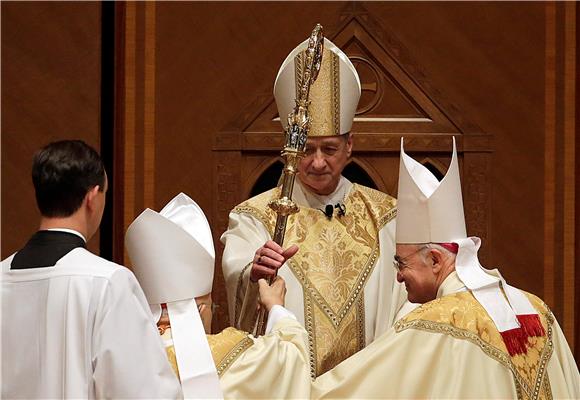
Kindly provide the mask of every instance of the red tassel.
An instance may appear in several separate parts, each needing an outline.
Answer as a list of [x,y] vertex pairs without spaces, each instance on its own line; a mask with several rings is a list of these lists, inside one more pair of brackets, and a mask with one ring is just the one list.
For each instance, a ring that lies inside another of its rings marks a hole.
[[542,325],[538,314],[530,314],[526,315],[518,315],[516,316],[523,330],[528,337],[540,337],[545,336],[545,331]]
[[526,346],[527,342],[527,336],[524,331],[520,328],[517,328],[509,330],[500,333],[508,351],[510,356],[514,356],[518,354],[527,354],[527,348]]
[[500,333],[508,351],[511,357],[518,354],[526,354],[528,345],[528,337],[536,337],[545,336],[545,330],[540,321],[539,315],[535,314],[529,314],[525,315],[516,315],[521,327],[505,331]]

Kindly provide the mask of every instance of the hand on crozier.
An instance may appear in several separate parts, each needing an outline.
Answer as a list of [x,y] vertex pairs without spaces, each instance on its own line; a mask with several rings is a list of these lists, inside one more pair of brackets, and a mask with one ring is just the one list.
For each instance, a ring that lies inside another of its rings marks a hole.
[[254,282],[258,281],[259,279],[271,277],[276,275],[278,269],[290,258],[296,254],[299,248],[295,244],[285,250],[272,240],[269,240],[261,247],[256,251],[253,260],[250,275],[250,279]]

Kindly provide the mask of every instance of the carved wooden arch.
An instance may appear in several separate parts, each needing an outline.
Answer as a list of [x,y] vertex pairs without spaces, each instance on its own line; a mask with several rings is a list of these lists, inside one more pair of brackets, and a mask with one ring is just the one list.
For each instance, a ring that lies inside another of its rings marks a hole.
[[447,172],[448,166],[443,163],[440,161],[431,157],[425,157],[421,159],[420,163],[425,166],[428,163],[434,167],[441,175],[441,176],[445,176],[446,172]]
[[248,198],[254,186],[262,175],[273,165],[280,161],[284,166],[284,159],[280,156],[274,157],[265,159],[258,165],[255,168],[248,176],[244,179],[242,189],[242,198]]
[[371,163],[362,158],[356,156],[352,156],[347,164],[348,165],[354,163],[360,167],[364,172],[366,172],[375,184],[378,190],[385,192],[389,192],[385,183],[381,175],[375,168]]

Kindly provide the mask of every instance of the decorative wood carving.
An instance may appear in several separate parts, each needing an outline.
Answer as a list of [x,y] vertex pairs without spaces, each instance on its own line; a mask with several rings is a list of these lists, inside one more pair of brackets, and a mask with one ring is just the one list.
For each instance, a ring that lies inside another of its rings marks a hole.
[[[221,267],[221,260],[223,252],[223,246],[219,239],[219,234],[227,229],[229,211],[241,201],[240,190],[241,192],[241,153],[238,151],[220,151],[216,157],[214,173],[214,199],[213,217],[214,225],[213,229],[214,241],[216,244],[216,267],[213,287],[218,288],[223,285],[224,279]],[[215,306],[214,316],[212,326],[212,331],[216,332],[220,331],[229,325],[227,301],[227,296],[225,290],[214,290],[212,295]]]
[[484,266],[487,260],[491,259],[490,232],[490,219],[491,203],[489,189],[489,158],[487,153],[464,153],[462,181],[464,209],[468,234],[474,236],[481,237],[483,245],[479,253],[480,260]]
[[216,168],[215,183],[216,193],[214,207],[214,214],[217,227],[214,231],[222,232],[227,228],[229,211],[242,200],[240,192],[241,186],[241,176],[240,172],[241,164],[241,155],[239,151],[226,151],[218,153]]

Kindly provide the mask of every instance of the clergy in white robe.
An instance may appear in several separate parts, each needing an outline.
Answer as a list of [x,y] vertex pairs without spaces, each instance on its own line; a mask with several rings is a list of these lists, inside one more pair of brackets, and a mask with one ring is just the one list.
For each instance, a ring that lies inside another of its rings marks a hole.
[[442,181],[438,181],[426,168],[405,154],[402,143],[399,173],[397,248],[394,265],[397,270],[397,279],[406,285],[409,301],[423,304],[399,320],[391,330],[368,347],[317,379],[313,387],[312,398],[483,398],[487,399],[510,398],[525,399],[580,398],[580,375],[567,342],[551,311],[540,298],[510,286],[498,271],[484,269],[478,261],[479,238],[466,236],[457,154],[453,140],[453,154],[449,169]]
[[[316,80],[311,87],[309,113],[312,119],[304,158],[300,161],[292,198],[301,211],[288,217],[283,249],[272,241],[276,215],[267,205],[269,201],[279,197],[279,187],[256,196],[235,207],[229,215],[229,226],[221,239],[225,246],[222,262],[228,297],[230,322],[241,330],[252,331],[256,320],[257,279],[277,273],[285,279],[288,289],[286,304],[308,331],[312,377],[317,376],[363,348],[391,326],[405,295],[404,289],[397,283],[391,265],[393,255],[396,207],[395,199],[381,192],[351,182],[341,175],[352,153],[353,139],[350,129],[360,94],[360,83],[356,70],[345,54],[325,38],[321,69]],[[295,103],[297,67],[304,61],[305,41],[291,52],[280,68],[274,87],[274,92],[281,121],[286,129],[286,117]]]
[[145,297],[132,272],[121,266],[105,260],[86,250],[86,238],[91,238],[99,227],[104,208],[107,179],[103,164],[97,152],[82,141],[66,140],[48,144],[34,156],[32,176],[41,217],[39,229],[22,249],[2,262],[1,269],[2,328],[0,393],[2,398],[72,398],[76,399],[107,398],[182,398],[181,389],[168,363]]
[[[217,334],[206,335],[224,399],[253,399],[262,398],[273,399],[306,398],[310,397],[311,383],[308,350],[308,338],[305,329],[297,322],[295,317],[281,306],[277,304],[271,312],[266,334],[257,338],[246,332],[230,327]],[[167,356],[177,376],[179,376],[179,367],[175,352],[171,327],[164,313],[158,323],[166,348]]]
[[283,307],[286,290],[283,279],[278,278],[270,287],[264,279],[260,281],[260,304],[270,312],[265,336],[254,338],[246,332],[230,327],[215,335],[209,334],[212,314],[211,292],[215,258],[210,227],[200,207],[188,196],[182,193],[173,198],[159,213],[149,209],[142,212],[129,227],[126,237],[126,245],[136,274],[155,313],[159,332],[164,341],[167,354],[175,373],[182,382],[185,398],[270,398],[309,397],[310,375],[307,334],[294,315]]
[[527,353],[511,356],[492,319],[460,280],[456,272],[452,272],[438,289],[437,299],[420,306],[395,324],[393,328],[362,351],[354,355],[320,377],[313,383],[312,398],[370,398],[497,399],[580,399],[580,379],[577,366],[561,329],[548,307],[537,297],[526,294],[539,314],[546,336],[530,338]]

